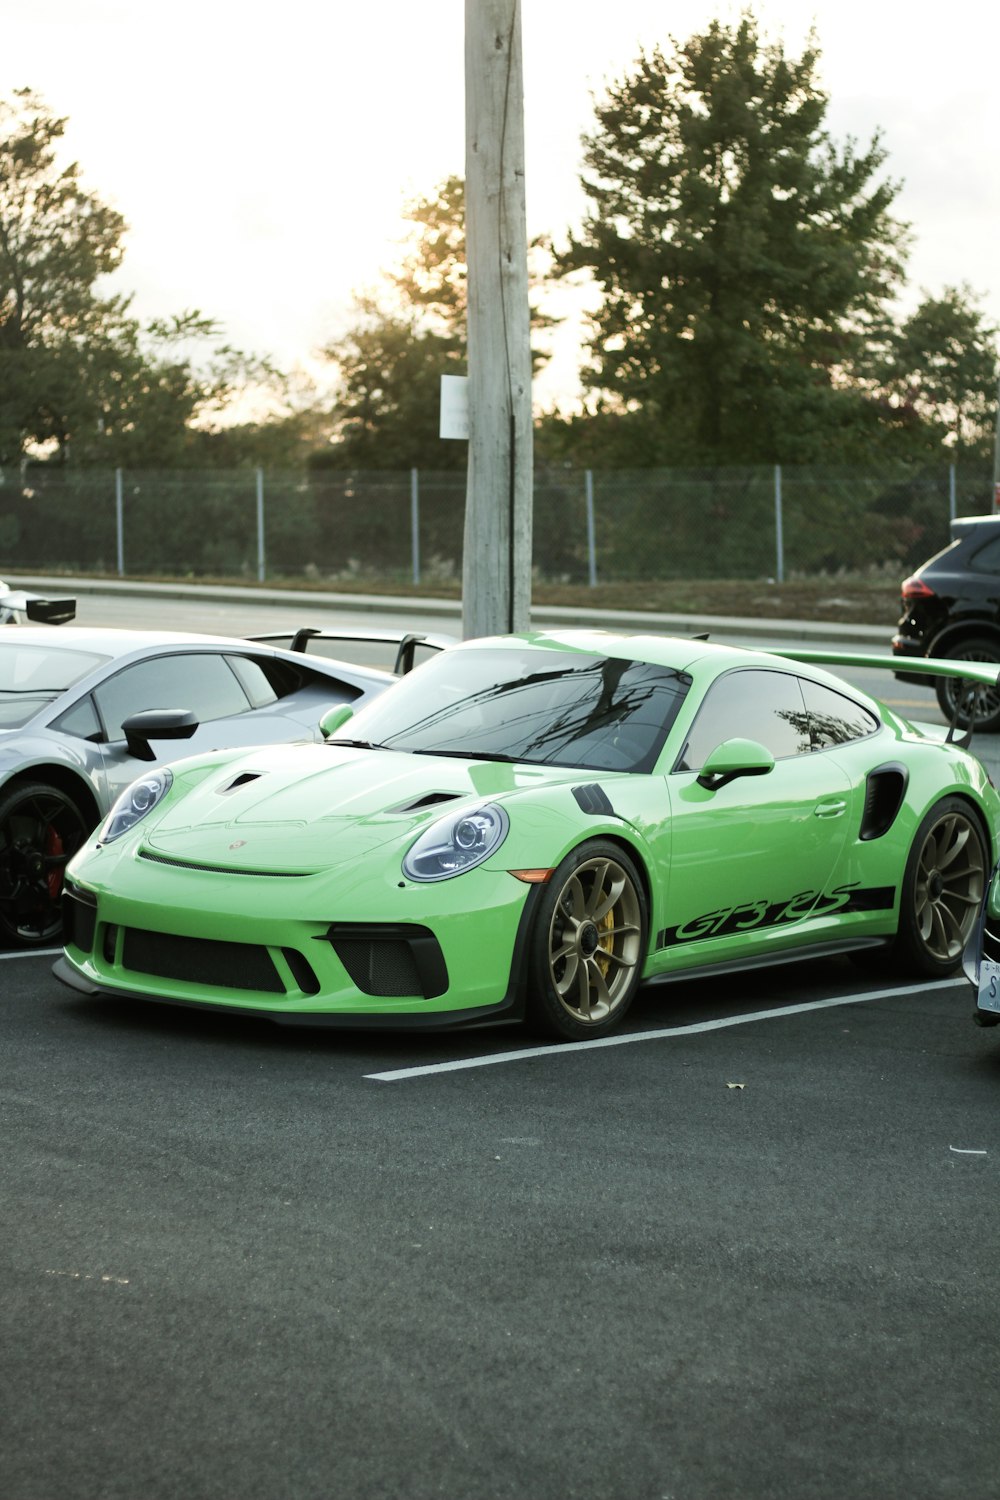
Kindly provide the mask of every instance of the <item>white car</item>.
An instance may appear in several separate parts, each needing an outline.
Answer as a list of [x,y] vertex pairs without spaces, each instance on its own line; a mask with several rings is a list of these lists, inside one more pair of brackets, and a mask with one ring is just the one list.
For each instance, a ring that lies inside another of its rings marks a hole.
[[[320,738],[319,721],[336,704],[359,705],[390,685],[411,661],[417,636],[406,637],[406,660],[395,672],[328,659],[315,649],[323,635],[307,634],[314,651],[284,649],[262,642],[199,634],[21,624],[0,631],[0,945],[38,946],[57,939],[61,930],[63,868],[123,790],[150,766],[188,753]],[[32,599],[7,593],[9,611],[31,615]]]

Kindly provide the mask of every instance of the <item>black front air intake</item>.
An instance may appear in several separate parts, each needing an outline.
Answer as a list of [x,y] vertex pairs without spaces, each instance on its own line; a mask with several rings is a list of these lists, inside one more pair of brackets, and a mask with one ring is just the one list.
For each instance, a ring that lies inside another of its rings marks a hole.
[[89,953],[93,950],[97,915],[97,902],[95,897],[66,881],[62,901],[63,944]]
[[286,988],[266,948],[258,945],[179,936],[129,928],[123,934],[122,965],[127,970],[191,984],[284,995]]
[[443,994],[448,988],[448,976],[444,958],[437,940],[430,929],[414,924],[332,923],[325,937],[331,944],[353,983],[363,993],[384,998],[420,996],[430,999]]

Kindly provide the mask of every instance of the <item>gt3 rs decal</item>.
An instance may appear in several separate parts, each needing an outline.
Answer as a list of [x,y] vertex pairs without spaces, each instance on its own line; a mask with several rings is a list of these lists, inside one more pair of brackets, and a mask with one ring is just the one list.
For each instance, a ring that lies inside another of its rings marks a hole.
[[829,893],[813,891],[800,892],[789,899],[773,902],[763,899],[711,911],[691,919],[681,925],[662,929],[657,934],[656,949],[795,922],[811,916],[892,909],[897,888],[891,886],[862,888],[855,883],[836,887]]

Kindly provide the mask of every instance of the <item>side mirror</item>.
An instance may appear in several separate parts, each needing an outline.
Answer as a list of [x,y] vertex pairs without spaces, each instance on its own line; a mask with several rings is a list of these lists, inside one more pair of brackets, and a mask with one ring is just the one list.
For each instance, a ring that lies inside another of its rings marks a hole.
[[353,717],[353,707],[349,704],[338,704],[328,710],[321,718],[319,726],[321,732],[325,738],[333,734]]
[[759,742],[742,738],[733,738],[722,743],[709,755],[697,778],[698,784],[710,790],[717,790],[738,777],[766,775],[773,770],[775,763],[773,755]]
[[191,709],[153,709],[135,713],[123,721],[122,728],[126,738],[128,753],[136,758],[147,761],[153,761],[157,758],[149,742],[154,739],[180,740],[190,738],[199,726],[199,720]]

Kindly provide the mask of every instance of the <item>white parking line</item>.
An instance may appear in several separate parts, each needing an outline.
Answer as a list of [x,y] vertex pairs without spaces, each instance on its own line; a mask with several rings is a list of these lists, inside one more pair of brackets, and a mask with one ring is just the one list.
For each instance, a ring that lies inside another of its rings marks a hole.
[[34,957],[45,957],[60,956],[64,950],[60,947],[48,949],[29,949],[17,951],[0,953],[0,960],[16,959]]
[[521,1061],[532,1058],[578,1053],[583,1050],[621,1046],[689,1035],[732,1027],[753,1022],[780,1018],[825,1008],[864,1003],[968,983],[963,977],[945,981],[928,982],[858,994],[846,995],[682,1026],[635,1033],[618,1034],[593,1040],[540,1046],[470,1058],[364,1075],[368,1080],[391,1082],[440,1073]]

